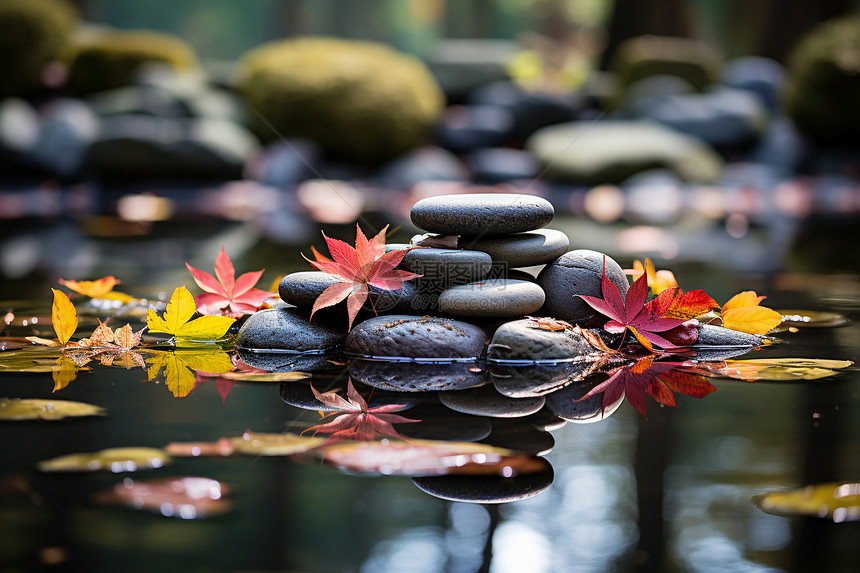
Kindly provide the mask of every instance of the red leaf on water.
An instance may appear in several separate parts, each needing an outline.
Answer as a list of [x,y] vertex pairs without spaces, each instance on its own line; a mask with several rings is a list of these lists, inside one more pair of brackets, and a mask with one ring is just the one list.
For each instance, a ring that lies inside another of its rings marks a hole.
[[403,440],[406,439],[395,430],[392,424],[418,422],[392,413],[406,408],[400,404],[385,404],[369,408],[366,402],[356,390],[349,379],[347,385],[347,399],[334,391],[319,393],[311,384],[311,390],[317,399],[336,411],[323,415],[323,420],[331,418],[330,421],[310,427],[306,430],[315,433],[330,433],[331,435],[324,445],[341,440],[373,440],[384,435]]
[[611,319],[603,326],[606,331],[618,335],[629,329],[641,344],[653,352],[653,344],[665,349],[675,349],[679,347],[657,333],[666,332],[681,325],[684,321],[677,318],[669,318],[662,316],[672,305],[674,298],[674,289],[665,290],[646,304],[648,293],[647,275],[643,274],[633,283],[623,298],[618,287],[607,278],[604,258],[604,269],[601,283],[603,298],[581,295],[577,295],[595,310]]
[[198,311],[202,314],[230,316],[236,318],[246,314],[255,312],[261,308],[272,293],[253,287],[259,280],[265,269],[246,273],[236,279],[234,266],[223,245],[214,265],[216,277],[185,263],[199,287],[206,292],[195,297],[195,304]]
[[311,316],[318,310],[334,305],[346,299],[349,319],[348,327],[350,330],[358,312],[368,298],[369,286],[384,290],[394,291],[402,288],[404,281],[423,276],[396,268],[408,251],[408,249],[385,251],[385,234],[387,226],[371,239],[367,238],[356,224],[356,244],[354,248],[343,241],[323,236],[333,259],[329,259],[311,246],[315,261],[308,261],[319,270],[337,277],[343,281],[330,286],[321,293],[313,305]]

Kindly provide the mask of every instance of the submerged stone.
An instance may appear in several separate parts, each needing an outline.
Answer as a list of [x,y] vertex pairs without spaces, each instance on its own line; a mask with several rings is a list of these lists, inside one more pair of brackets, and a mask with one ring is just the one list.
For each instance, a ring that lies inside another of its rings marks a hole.
[[521,267],[539,265],[549,263],[565,253],[569,247],[569,240],[566,234],[560,231],[552,229],[541,229],[533,231],[499,236],[464,236],[460,238],[459,245],[465,248],[481,251],[489,254],[494,262],[506,263],[508,267]]
[[478,283],[447,288],[439,297],[439,306],[441,311],[456,316],[491,318],[519,316],[534,312],[543,306],[545,296],[543,290],[536,283],[511,279],[492,279]]
[[345,330],[317,318],[312,322],[296,308],[287,307],[262,310],[250,315],[240,329],[235,342],[237,348],[271,350],[283,350],[297,352],[317,351],[335,348],[342,344],[346,335]]
[[346,352],[354,355],[397,358],[456,359],[477,358],[482,354],[488,338],[485,332],[477,326],[461,321],[448,319],[402,315],[390,315],[371,318],[354,327],[347,337],[345,348]]
[[430,197],[419,201],[413,205],[411,212],[412,222],[420,228],[430,232],[446,235],[475,235],[477,230],[487,235],[498,235],[535,230],[544,227],[552,220],[554,213],[552,205],[546,200],[535,196],[509,193],[490,193],[486,194],[467,194]]
[[602,326],[608,319],[594,310],[576,295],[585,295],[603,298],[601,282],[605,263],[606,276],[619,290],[622,296],[626,295],[629,285],[626,275],[616,261],[601,253],[584,248],[566,253],[544,268],[538,276],[537,281],[546,293],[546,300],[539,312],[539,316],[547,316],[567,321],[585,328],[594,328]]

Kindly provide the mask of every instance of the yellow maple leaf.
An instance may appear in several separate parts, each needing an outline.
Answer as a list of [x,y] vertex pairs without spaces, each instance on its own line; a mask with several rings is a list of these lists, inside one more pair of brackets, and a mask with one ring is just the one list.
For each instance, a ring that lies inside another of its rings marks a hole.
[[107,276],[94,281],[79,281],[59,279],[58,282],[73,291],[92,298],[102,298],[114,300],[118,300],[124,303],[130,302],[134,298],[124,293],[113,291],[114,286],[122,282],[112,276]]
[[78,322],[78,316],[75,308],[65,293],[56,289],[52,289],[54,296],[52,307],[52,325],[61,345],[65,345],[74,333],[77,328]]
[[148,367],[147,372],[149,381],[155,380],[163,369],[165,384],[175,397],[185,397],[194,389],[196,380],[196,370],[212,374],[218,374],[230,371],[233,367],[232,361],[227,353],[222,350],[218,350],[192,351],[154,351],[146,357]]
[[766,307],[760,306],[761,301],[767,297],[758,295],[753,291],[744,291],[734,296],[722,307],[721,316],[724,327],[751,334],[763,335],[780,325],[782,320],[782,315],[778,312]]
[[156,312],[150,307],[147,318],[147,324],[150,331],[170,334],[179,339],[214,340],[223,337],[236,320],[229,317],[207,315],[191,320],[196,312],[196,305],[193,297],[185,287],[178,287],[173,293],[167,305],[163,318],[158,316]]

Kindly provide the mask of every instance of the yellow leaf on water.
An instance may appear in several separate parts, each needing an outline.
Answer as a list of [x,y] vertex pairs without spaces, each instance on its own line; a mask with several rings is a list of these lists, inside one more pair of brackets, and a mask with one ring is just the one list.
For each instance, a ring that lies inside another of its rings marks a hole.
[[77,376],[79,368],[78,364],[70,357],[64,355],[57,359],[57,363],[52,374],[52,378],[54,382],[53,393],[68,386]]
[[124,293],[113,291],[114,286],[122,282],[112,276],[107,276],[94,281],[78,281],[59,279],[58,282],[73,291],[91,298],[100,298],[114,300],[118,300],[125,304],[135,299]]
[[774,310],[765,307],[757,306],[746,306],[726,310],[724,306],[721,315],[724,327],[735,330],[751,334],[763,335],[780,325],[782,320],[782,315]]
[[60,346],[59,342],[56,340],[47,339],[35,336],[29,336],[24,338],[30,342],[35,344],[40,345],[51,347]]
[[763,511],[785,516],[807,516],[831,519],[835,522],[855,521],[860,520],[860,483],[842,482],[813,484],[800,489],[781,491],[776,491],[754,496],[753,503]]
[[154,469],[162,467],[170,461],[170,457],[164,450],[145,447],[127,447],[125,448],[112,448],[94,452],[69,454],[40,462],[37,466],[40,471],[47,472],[88,472],[106,470],[115,473],[136,471],[140,469]]
[[52,307],[52,325],[61,345],[65,345],[74,333],[77,328],[78,322],[78,316],[75,308],[65,293],[56,289],[52,289],[54,296]]
[[162,318],[153,309],[149,309],[147,323],[150,331],[154,332],[170,334],[179,339],[206,340],[215,340],[223,337],[235,321],[233,318],[207,315],[191,320],[196,312],[196,305],[193,297],[185,287],[178,287],[173,293]]
[[0,398],[0,420],[58,420],[69,417],[80,417],[104,415],[105,411],[100,407],[86,403],[60,400],[28,399]]
[[784,382],[806,380],[817,380],[838,374],[837,370],[849,367],[854,362],[842,360],[790,358],[728,360],[724,362],[708,363],[701,363],[700,367],[705,369],[716,375],[736,379],[748,381],[780,381]]
[[290,433],[279,434],[246,432],[243,436],[229,439],[236,452],[246,454],[268,456],[285,456],[301,454],[321,445],[326,442],[326,438],[305,437]]
[[758,295],[753,291],[745,291],[735,295],[727,302],[723,306],[723,311],[738,308],[759,306],[760,302],[767,297]]
[[214,374],[226,373],[234,367],[232,361],[227,353],[219,348],[214,350],[196,351],[151,351],[146,358],[148,366],[148,377],[150,381],[155,380],[163,370],[165,384],[175,397],[185,397],[194,389],[196,381],[196,371]]

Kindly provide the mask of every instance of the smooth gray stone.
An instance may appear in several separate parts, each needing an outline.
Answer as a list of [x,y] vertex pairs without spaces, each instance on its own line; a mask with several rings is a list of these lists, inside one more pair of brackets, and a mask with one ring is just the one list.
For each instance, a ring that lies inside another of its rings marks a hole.
[[[279,295],[283,301],[304,309],[311,309],[319,296],[330,286],[342,281],[333,275],[317,271],[299,271],[285,276],[279,284]],[[416,300],[415,287],[407,280],[399,290],[387,291],[373,287],[369,287],[369,296],[373,303],[366,302],[364,306],[365,310],[380,312],[409,312],[423,308]],[[324,308],[325,311],[347,312],[346,302]]]
[[548,431],[550,432],[565,426],[568,422],[554,413],[545,405],[540,411],[525,418],[522,421],[530,424],[539,430]]
[[591,353],[595,350],[583,337],[569,330],[547,330],[539,328],[533,319],[522,319],[504,324],[495,331],[489,350],[489,358],[493,359],[516,360],[564,360]]
[[596,328],[602,326],[610,319],[595,311],[576,295],[585,295],[603,298],[601,283],[605,261],[606,276],[617,287],[623,298],[629,287],[628,280],[621,267],[611,258],[595,251],[582,249],[566,253],[544,268],[538,276],[537,281],[546,294],[546,300],[538,315],[560,319],[585,328]]
[[[683,180],[691,183],[712,184],[718,181],[724,162],[711,147],[699,139],[653,122],[612,120],[599,122],[585,121],[553,125],[539,130],[526,143],[526,147],[533,152],[546,170],[545,174],[549,179],[584,185],[619,183],[637,173],[654,168],[669,168]],[[570,142],[577,142],[573,149]]]
[[464,390],[440,392],[438,396],[441,403],[450,408],[461,413],[486,416],[494,418],[517,418],[534,414],[542,408],[545,402],[544,397],[535,397],[519,399],[507,397],[499,393],[491,386],[482,386],[475,388]]
[[490,371],[494,386],[499,393],[514,398],[526,398],[547,395],[575,382],[583,380],[594,371],[596,364],[591,362],[571,362],[552,364],[537,364],[524,366],[520,365],[515,366],[494,364],[490,364]]
[[755,347],[760,345],[764,341],[763,337],[717,326],[704,324],[697,327],[699,335],[694,347],[706,346],[727,347]]
[[240,329],[235,342],[236,347],[249,349],[282,350],[297,352],[316,351],[335,348],[342,344],[346,335],[345,330],[322,320],[309,321],[304,314],[294,308],[276,308],[262,310],[250,315]]
[[538,265],[549,263],[568,251],[569,245],[569,239],[565,233],[552,229],[541,229],[533,231],[500,236],[464,236],[460,238],[459,245],[463,248],[472,249],[488,253],[494,262],[506,263],[508,267],[522,267]]
[[545,470],[535,473],[521,474],[514,477],[463,475],[449,475],[412,478],[413,483],[423,492],[443,500],[484,504],[513,502],[534,497],[549,488],[554,478],[552,467],[546,460],[542,460],[546,466]]
[[553,219],[554,209],[546,199],[529,195],[510,193],[489,193],[487,194],[466,194],[431,197],[423,199],[414,204],[411,211],[411,219],[416,226],[432,233],[447,235],[475,235],[477,230],[486,235],[498,235],[535,230],[545,226]]
[[352,379],[369,386],[397,392],[422,392],[460,390],[487,384],[489,379],[485,370],[476,366],[471,362],[458,362],[447,364],[431,364],[352,359],[347,368]]
[[458,320],[404,315],[390,315],[371,318],[354,327],[347,337],[345,351],[353,355],[397,358],[454,359],[477,358],[482,354],[488,337],[484,331],[478,327]]
[[[437,281],[445,287],[472,282],[484,278],[492,267],[492,259],[490,255],[479,250],[472,250],[429,248],[411,248],[401,261],[399,268],[422,275],[422,281]],[[411,245],[403,244],[391,244],[386,246],[386,250],[409,249]]]
[[535,283],[511,279],[492,279],[479,283],[452,287],[444,291],[439,298],[439,307],[442,312],[457,316],[490,318],[520,316],[537,311],[544,303],[544,291]]
[[583,401],[577,401],[587,394],[594,387],[606,380],[606,375],[599,375],[584,382],[566,386],[546,396],[546,404],[549,409],[561,418],[574,423],[590,423],[602,421],[614,413],[625,399],[623,393],[614,403],[607,405],[605,410],[602,405],[603,393],[599,393]]

